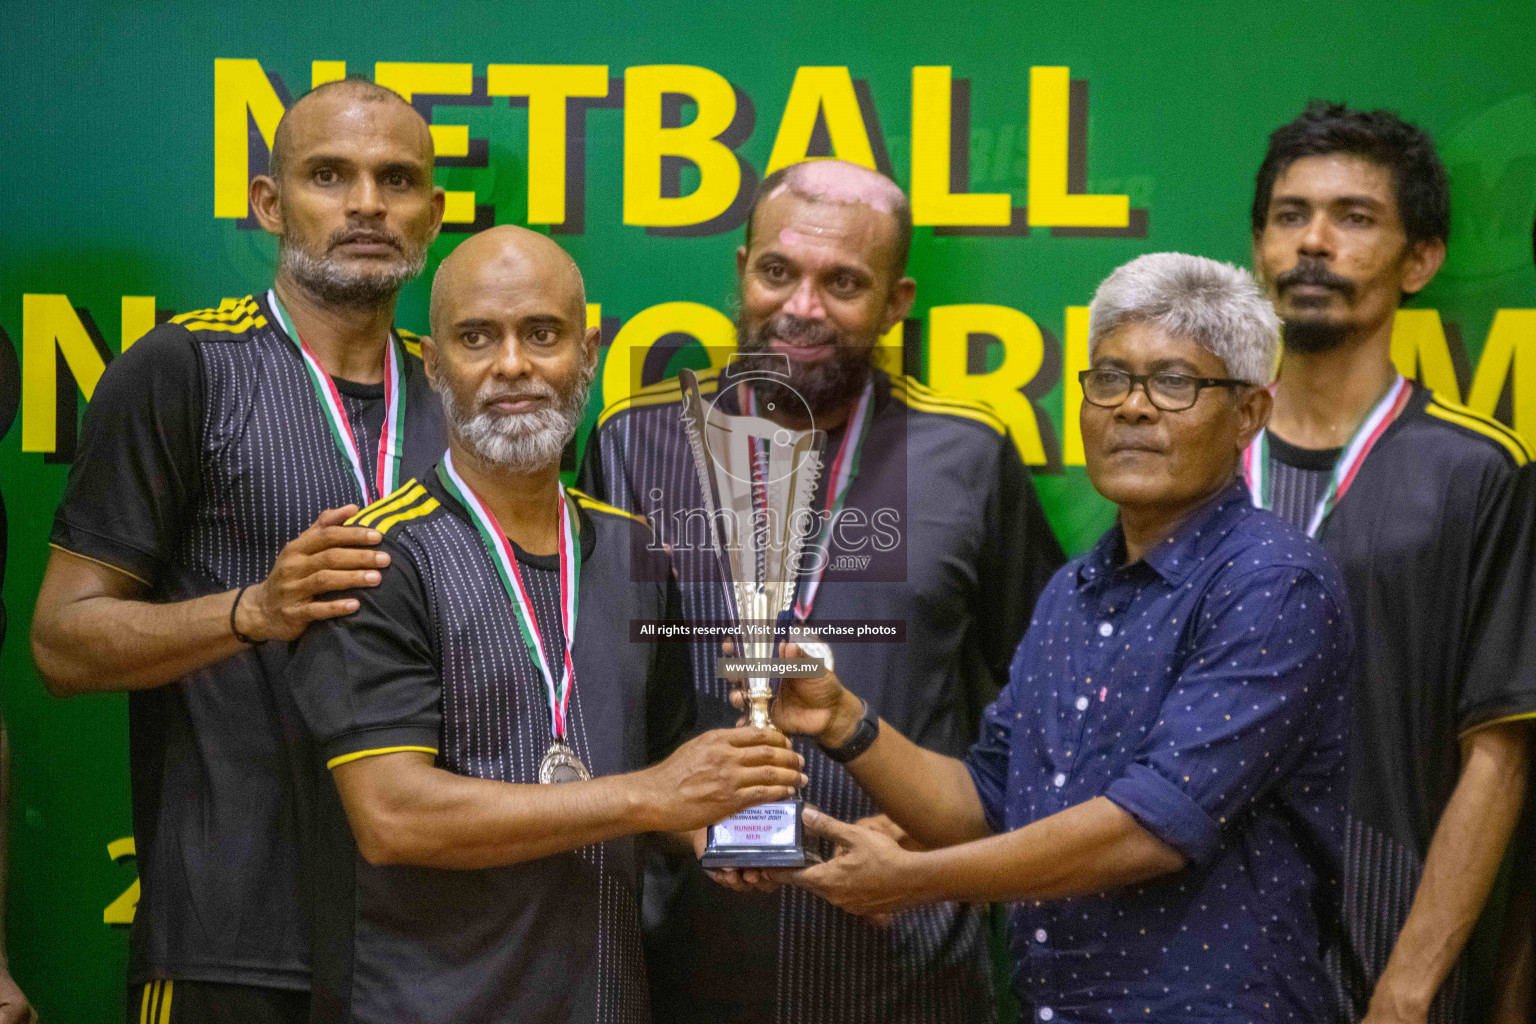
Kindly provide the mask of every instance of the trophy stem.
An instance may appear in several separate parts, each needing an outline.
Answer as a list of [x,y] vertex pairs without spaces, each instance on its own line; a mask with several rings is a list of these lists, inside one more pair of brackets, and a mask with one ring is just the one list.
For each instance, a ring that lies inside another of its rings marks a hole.
[[771,729],[777,731],[776,725],[772,722],[769,710],[773,695],[767,680],[762,678],[750,678],[748,682],[747,693],[749,722],[753,727]]

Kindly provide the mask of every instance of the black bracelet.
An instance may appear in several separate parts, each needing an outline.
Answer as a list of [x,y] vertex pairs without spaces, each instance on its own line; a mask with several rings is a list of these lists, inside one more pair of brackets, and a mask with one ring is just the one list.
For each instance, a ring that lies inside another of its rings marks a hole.
[[840,746],[834,748],[822,745],[821,749],[831,759],[842,764],[846,764],[865,752],[873,743],[878,736],[879,717],[868,700],[862,702],[864,707],[860,720],[847,740]]
[[258,642],[239,631],[236,624],[236,613],[241,599],[250,585],[246,585],[240,588],[230,610],[229,617],[230,630],[234,637],[246,645],[254,645]]

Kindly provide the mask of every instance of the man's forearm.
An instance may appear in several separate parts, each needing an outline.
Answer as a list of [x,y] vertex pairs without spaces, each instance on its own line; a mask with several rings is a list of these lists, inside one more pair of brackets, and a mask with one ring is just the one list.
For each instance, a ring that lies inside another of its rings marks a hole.
[[403,752],[339,766],[334,772],[361,854],[369,862],[467,870],[503,866],[577,849],[584,845],[651,829],[654,825],[628,776],[612,776],[558,786],[513,784],[462,776],[433,766],[427,756]]
[[231,633],[229,618],[235,591],[161,604],[109,596],[91,597],[67,603],[33,628],[33,657],[49,691],[56,696],[145,689],[160,686],[232,655],[246,646]]
[[[857,781],[888,816],[924,846],[937,847],[970,841],[990,834],[973,781],[962,761],[919,747],[882,720],[875,744],[847,766]],[[831,745],[839,745],[846,740],[847,729],[840,725],[825,740]],[[858,710],[849,710],[857,721]]]
[[926,901],[998,902],[1024,900],[1057,900],[1098,893],[1176,871],[1187,863],[1182,855],[1147,832],[1131,815],[1102,796],[1074,806],[1017,830],[950,847],[913,854],[914,885]]
[[1436,829],[1426,859],[1424,871],[1408,917],[1372,997],[1371,1014],[1391,1018],[1421,1019],[1464,947],[1488,897],[1506,847],[1519,817],[1525,792],[1528,757],[1528,726],[1518,722],[1484,729],[1463,740],[1463,765],[1458,783]]

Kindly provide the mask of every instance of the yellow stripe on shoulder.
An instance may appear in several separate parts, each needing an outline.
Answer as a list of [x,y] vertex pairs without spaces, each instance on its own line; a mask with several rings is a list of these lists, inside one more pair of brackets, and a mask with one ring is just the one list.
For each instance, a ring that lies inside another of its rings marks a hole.
[[1532,460],[1534,453],[1522,437],[1492,419],[1475,412],[1435,398],[1426,407],[1426,412],[1446,422],[1460,426],[1486,437],[1506,449],[1518,465],[1523,466]]
[[[655,384],[646,386],[608,405],[598,417],[596,425],[600,426],[617,413],[630,409],[681,401],[681,387],[678,378],[670,378]],[[720,370],[714,367],[696,373],[701,395],[709,395],[718,391]]]
[[644,516],[629,512],[598,500],[574,488],[567,487],[567,493],[576,500],[579,506],[593,511],[602,512],[627,518],[649,528],[649,522]]
[[232,333],[239,333],[252,329],[266,326],[268,322],[265,316],[257,314],[232,322],[202,321],[191,321],[180,325],[193,332],[204,331]]
[[1525,462],[1536,458],[1536,448],[1525,438],[1512,428],[1489,416],[1464,405],[1434,394],[1429,405],[1436,406],[1461,418],[1460,420],[1473,429],[1480,427],[1494,431],[1510,441],[1522,451]]
[[406,507],[375,522],[374,527],[382,534],[386,534],[393,528],[401,522],[425,516],[435,511],[441,507],[437,499],[429,497],[426,501]]
[[1470,727],[1464,730],[1459,734],[1458,739],[1463,739],[1475,733],[1488,728],[1524,721],[1536,720],[1536,712],[1523,712],[1494,718]]
[[430,754],[435,756],[439,753],[438,749],[424,746],[404,745],[359,751],[329,759],[326,764],[328,770],[333,769],[341,765],[366,758],[402,752],[418,752]]
[[985,404],[941,394],[906,376],[891,376],[892,397],[913,409],[920,411],[966,418],[982,424],[1000,434],[1007,433],[1006,424]]
[[240,299],[228,298],[223,299],[218,307],[192,311],[172,317],[170,322],[180,324],[195,322],[226,322],[239,319],[259,313],[259,308],[250,295]]
[[345,526],[370,526],[374,520],[387,513],[397,510],[426,495],[426,491],[417,480],[411,479],[391,493],[386,495],[362,509],[347,520]]

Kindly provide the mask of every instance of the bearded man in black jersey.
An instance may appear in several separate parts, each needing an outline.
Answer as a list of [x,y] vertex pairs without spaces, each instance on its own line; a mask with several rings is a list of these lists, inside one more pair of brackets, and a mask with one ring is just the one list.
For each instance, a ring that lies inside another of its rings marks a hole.
[[428,368],[447,413],[450,447],[439,464],[400,493],[362,510],[355,522],[381,531],[393,561],[379,587],[357,592],[358,613],[317,625],[303,638],[291,679],[335,787],[322,787],[314,1011],[316,1024],[548,1022],[554,1024],[642,1024],[649,1020],[639,933],[634,834],[649,831],[688,832],[762,800],[781,799],[803,784],[802,761],[779,732],[723,728],[681,743],[693,723],[693,693],[681,644],[625,643],[629,622],[679,618],[678,587],[644,520],[562,486],[559,460],[582,414],[597,355],[597,330],[585,328],[585,297],[577,268],[552,240],[521,228],[502,225],[467,240],[441,266],[434,282]]
[[1284,346],[1271,417],[1244,459],[1253,499],[1320,539],[1344,573],[1363,664],[1354,702],[1343,912],[1346,940],[1334,969],[1352,1020],[1441,1024],[1486,1019],[1469,1005],[1487,986],[1470,986],[1460,957],[1489,893],[1522,804],[1536,689],[1504,662],[1510,635],[1477,636],[1487,621],[1517,621],[1499,609],[1502,569],[1509,556],[1496,537],[1516,498],[1516,482],[1534,453],[1527,440],[1497,422],[1401,376],[1391,357],[1393,325],[1401,301],[1427,287],[1445,259],[1450,220],[1448,177],[1427,134],[1394,114],[1316,102],[1274,133],[1257,177],[1251,221],[1255,265],[1284,324]]
[[[698,374],[700,394],[723,413],[761,416],[790,431],[814,427],[828,432],[823,471],[811,503],[819,520],[795,592],[793,617],[821,634],[850,688],[924,747],[960,757],[973,739],[980,711],[998,693],[1038,595],[1062,559],[1022,459],[1004,423],[986,406],[931,390],[918,380],[877,366],[878,343],[907,317],[918,285],[906,272],[912,237],[910,205],[898,185],[876,171],[840,160],[808,160],[769,174],[759,187],[735,261],[739,306],[737,351],[714,354],[726,366]],[[877,1020],[890,1024],[980,1024],[994,1019],[984,915],[975,905],[941,903],[905,911],[880,928],[798,891],[731,893],[710,882],[693,860],[664,865],[659,857],[646,874],[647,949],[658,1016],[676,1024],[790,1020],[803,1024]],[[680,385],[669,379],[610,403],[589,436],[580,479],[597,497],[650,518],[661,543],[671,546],[688,620],[729,620],[714,552],[695,527],[705,507],[679,415]],[[810,762],[807,800],[846,819],[873,817],[878,808],[840,762],[850,754],[795,740]],[[728,683],[716,677],[717,643],[693,639],[690,658],[702,725],[734,723]],[[846,628],[873,620],[903,625],[904,642],[852,643]]]
[[286,112],[275,133],[270,172],[251,181],[250,202],[260,225],[281,239],[275,285],[263,293],[178,317],[155,328],[107,368],[86,414],[81,447],[51,534],[54,547],[36,606],[31,642],[40,674],[56,696],[128,691],[133,817],[141,890],[131,942],[127,1015],[130,1022],[299,1022],[309,1020],[309,901],[300,840],[309,833],[313,773],[285,680],[291,642],[311,621],[355,612],[358,600],[320,598],[341,588],[375,586],[388,562],[376,530],[342,524],[353,512],[429,468],[445,444],[441,414],[413,346],[392,329],[397,293],[420,270],[443,217],[443,191],[432,184],[433,146],[426,122],[398,94],[364,81],[342,81],[317,88]]

